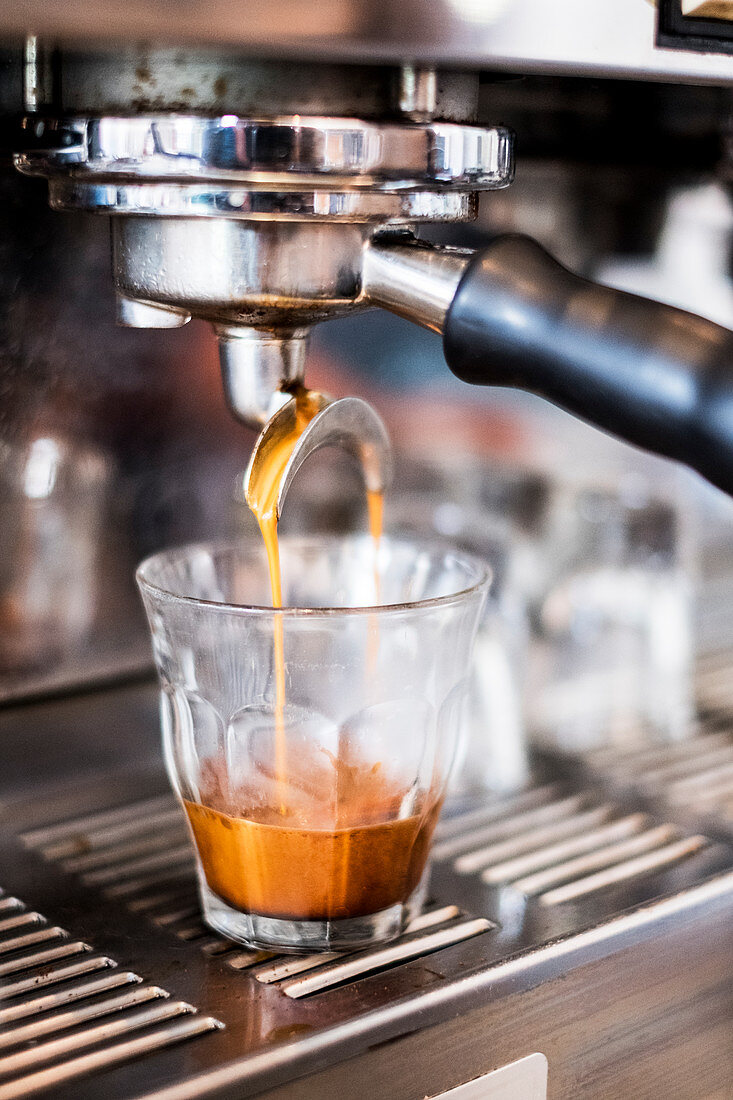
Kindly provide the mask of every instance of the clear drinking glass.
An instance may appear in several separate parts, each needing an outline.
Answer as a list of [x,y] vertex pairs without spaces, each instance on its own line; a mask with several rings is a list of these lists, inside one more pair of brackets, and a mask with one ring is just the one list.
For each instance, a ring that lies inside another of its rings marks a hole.
[[364,536],[280,540],[284,609],[272,609],[265,550],[247,543],[194,546],[158,554],[140,565],[137,576],[150,624],[161,687],[164,750],[170,778],[186,810],[198,853],[199,881],[205,917],[214,928],[249,945],[295,950],[334,949],[364,945],[396,936],[420,907],[425,894],[429,848],[459,738],[474,633],[488,584],[488,568],[479,558],[414,540],[373,539]]
[[580,752],[610,745],[640,744],[655,740],[676,740],[690,735],[694,710],[692,610],[693,584],[681,514],[673,501],[648,494],[641,485],[582,489],[558,506],[557,525],[563,532],[543,590],[533,609],[534,634],[530,673],[530,722],[537,742],[565,752]]
[[0,694],[37,676],[51,676],[72,664],[75,656],[90,637],[100,602],[102,536],[113,470],[108,456],[88,443],[51,433],[37,435],[21,442],[0,439],[0,571]]

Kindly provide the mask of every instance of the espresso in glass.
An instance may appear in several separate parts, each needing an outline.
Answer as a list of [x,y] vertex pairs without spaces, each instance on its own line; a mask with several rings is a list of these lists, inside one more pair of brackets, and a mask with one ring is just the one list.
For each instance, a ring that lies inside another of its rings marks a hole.
[[[206,770],[200,803],[184,802],[207,883],[217,896],[235,908],[284,920],[329,921],[360,917],[408,902],[422,878],[441,801],[427,792],[415,799],[414,812],[399,818],[400,803],[409,793],[382,777],[380,765],[353,764],[346,759],[334,760],[331,778],[321,769],[290,768],[288,804],[261,806],[255,790],[227,788],[225,777],[215,765]],[[312,786],[299,803],[300,784]],[[320,783],[322,798],[312,787]]]

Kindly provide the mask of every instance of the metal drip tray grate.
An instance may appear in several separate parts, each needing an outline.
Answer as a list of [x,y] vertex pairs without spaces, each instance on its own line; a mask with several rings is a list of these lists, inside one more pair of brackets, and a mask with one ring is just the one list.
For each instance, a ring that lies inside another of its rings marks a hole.
[[27,908],[21,900],[0,890],[0,1037],[0,1100],[11,1100],[32,1095],[164,1048],[223,1026],[215,1018],[199,1014],[191,1004],[172,998],[162,986],[149,984],[133,971],[118,969],[118,963],[108,955],[98,953],[88,943],[73,939],[64,928],[50,924],[40,913]]
[[446,862],[458,876],[476,876],[488,887],[510,887],[546,907],[576,900],[672,866],[704,849],[710,842],[702,835],[685,836],[678,826],[670,822],[656,823],[645,813],[628,813],[622,805],[591,792],[569,793],[554,785],[538,788],[507,802],[452,817],[440,829],[433,857],[439,862]]
[[[413,921],[399,940],[380,948],[351,953],[347,955],[313,955],[296,959],[274,959],[253,973],[258,982],[275,985],[288,996],[295,999],[324,991],[427,955],[479,935],[496,927],[494,923],[484,918],[467,919],[455,905],[429,910]],[[230,961],[230,965],[241,969],[241,957]]]
[[716,731],[714,722],[707,720],[704,732],[678,744],[627,750],[607,749],[592,754],[584,760],[584,765],[589,772],[618,790],[630,792],[678,820],[702,827],[710,834],[733,838],[733,736],[729,730]]
[[320,954],[296,958],[245,949],[208,928],[200,917],[194,874],[195,857],[182,812],[172,796],[161,796],[25,832],[20,838],[24,845],[69,873],[77,874],[84,885],[99,889],[105,897],[123,904],[129,910],[239,972],[267,962],[266,968],[253,970],[253,977],[294,998],[335,987],[453,945],[496,927],[486,918],[470,918],[454,905],[431,909],[416,918],[397,942],[381,949],[341,954]]
[[635,798],[682,823],[728,840],[733,839],[733,652],[729,647],[703,654],[698,660],[696,671],[696,694],[700,719],[691,727],[689,738],[675,743],[622,747],[612,746],[590,753],[580,761],[586,774],[614,790]]
[[[22,1082],[54,1100],[221,1097],[284,1093],[309,1099],[330,1094],[307,1082],[357,1060],[410,1035],[428,1034],[480,1006],[499,1014],[491,1024],[493,1038],[503,1026],[502,994],[538,989],[578,967],[607,956],[613,974],[615,945],[654,939],[657,920],[668,929],[694,911],[723,911],[733,893],[733,860],[729,847],[621,794],[608,795],[597,783],[567,781],[554,761],[541,762],[542,777],[514,797],[464,803],[438,825],[430,904],[397,941],[373,949],[338,955],[291,956],[248,950],[208,929],[199,915],[194,856],[184,815],[166,785],[159,759],[145,769],[78,773],[69,782],[34,786],[32,796],[0,790],[0,860],[8,893],[0,896],[0,1061],[13,1057],[0,1089]],[[434,1093],[430,1045],[410,1069],[406,1100]],[[107,697],[89,701],[89,736],[98,735],[101,706],[108,721],[111,710]],[[533,1041],[519,1050],[513,1037],[504,1061],[543,1048]],[[30,956],[39,966],[6,974],[4,965]],[[481,1037],[474,1077],[491,1068]],[[525,1017],[523,1006],[505,1034],[516,1037]],[[198,1044],[175,1041],[201,1029],[209,1032]],[[446,1081],[453,1086],[472,1075],[457,1067]],[[30,1063],[30,1049],[45,1051],[49,1060]],[[374,1096],[393,1096],[390,1076]],[[148,714],[154,724],[155,693],[150,691]],[[563,1035],[575,1035],[577,1021],[568,1020]]]

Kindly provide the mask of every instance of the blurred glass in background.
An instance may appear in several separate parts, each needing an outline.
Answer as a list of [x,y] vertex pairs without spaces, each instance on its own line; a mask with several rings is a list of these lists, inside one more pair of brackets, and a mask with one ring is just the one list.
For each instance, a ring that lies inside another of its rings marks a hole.
[[99,573],[104,515],[112,472],[110,461],[100,450],[57,436],[39,435],[19,445],[0,440],[0,561],[0,674],[11,675],[34,671],[57,662],[81,645],[90,631],[99,595]]
[[545,539],[543,585],[531,607],[532,640],[528,689],[529,720],[535,741],[563,751],[576,752],[604,746],[680,739],[691,734],[694,711],[694,670],[693,631],[694,563],[690,540],[675,502],[658,497],[639,480],[628,478],[611,488],[590,486],[558,492]]

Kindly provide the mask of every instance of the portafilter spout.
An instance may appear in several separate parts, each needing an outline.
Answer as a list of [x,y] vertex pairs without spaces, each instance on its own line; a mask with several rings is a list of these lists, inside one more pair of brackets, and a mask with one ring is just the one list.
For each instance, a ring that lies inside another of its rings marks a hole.
[[261,485],[273,464],[273,457],[285,440],[292,440],[293,444],[283,464],[273,467],[280,480],[276,503],[276,518],[280,518],[285,497],[299,469],[312,454],[324,447],[336,447],[354,456],[360,464],[367,492],[380,494],[390,485],[393,474],[393,457],[389,438],[385,425],[372,406],[360,398],[348,397],[334,400],[325,395],[307,391],[308,402],[319,409],[299,434],[296,427],[298,415],[298,395],[291,395],[268,421],[256,442],[244,479],[244,496],[250,503],[253,486]]
[[224,390],[227,403],[233,414],[248,426],[260,431],[292,397],[293,387],[303,383],[309,330],[305,328],[294,330],[264,330],[238,325],[234,326],[217,326],[216,331]]

